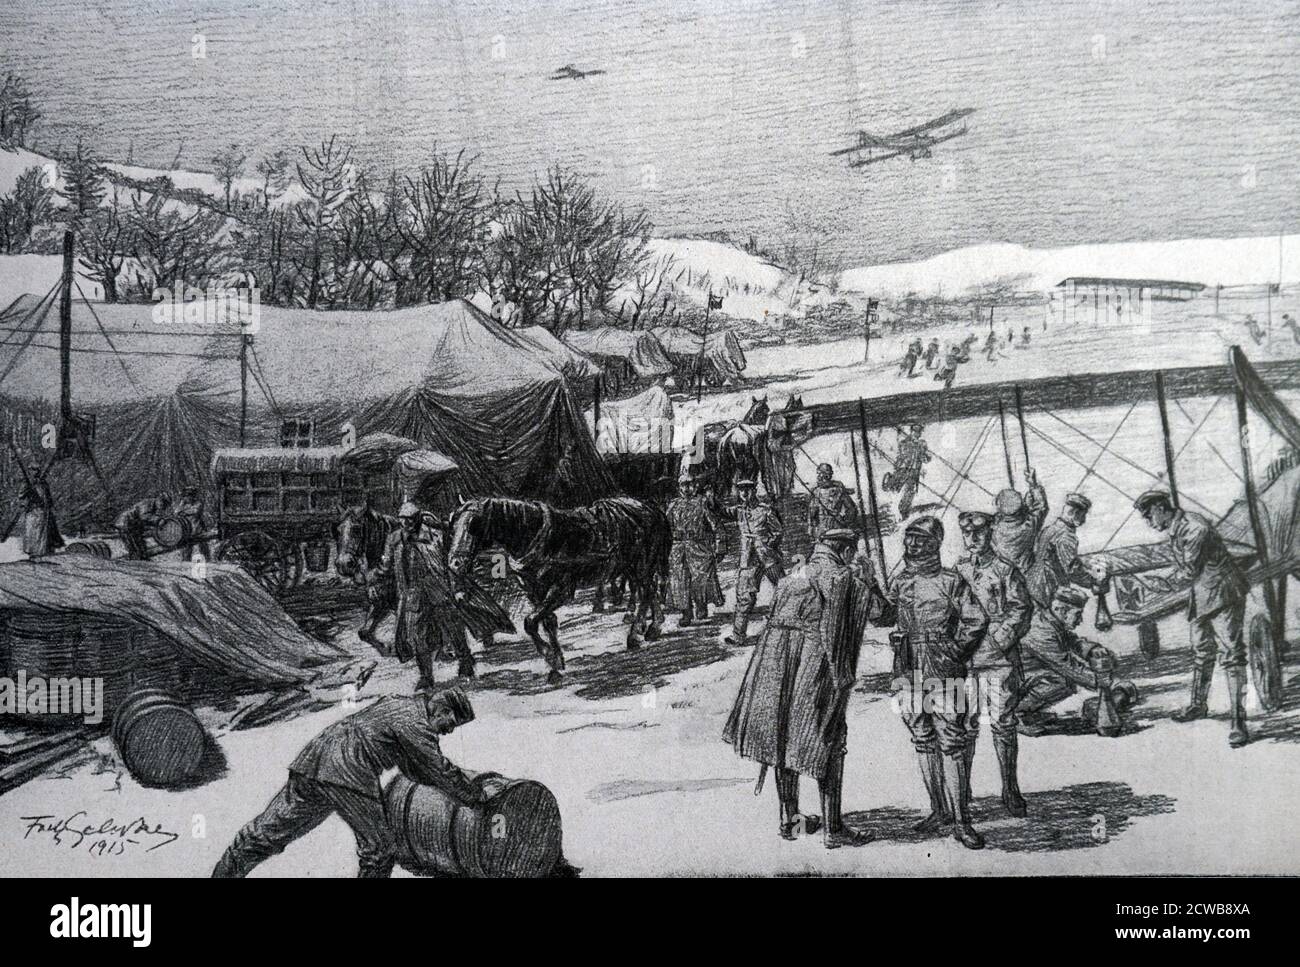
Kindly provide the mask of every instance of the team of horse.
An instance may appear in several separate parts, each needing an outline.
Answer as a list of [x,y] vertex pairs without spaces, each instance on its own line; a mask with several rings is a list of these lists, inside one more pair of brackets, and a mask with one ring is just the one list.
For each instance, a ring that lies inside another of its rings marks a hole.
[[[538,500],[482,496],[465,501],[445,523],[427,514],[426,520],[440,536],[454,585],[469,584],[486,559],[492,573],[506,572],[529,604],[522,626],[549,668],[548,682],[560,683],[566,665],[556,612],[582,587],[596,587],[598,603],[605,587],[620,585],[626,587],[628,619],[626,646],[631,651],[660,637],[672,539],[669,521],[660,506],[623,496],[597,500],[586,506],[563,510]],[[768,445],[769,406],[765,397],[754,397],[741,421],[717,427],[704,456],[716,494],[724,500],[740,477],[760,478],[769,494],[785,495],[794,473],[793,456]],[[396,590],[391,581],[376,580],[388,537],[401,525],[398,519],[362,504],[346,508],[335,526],[335,570],[341,577],[367,585],[368,612],[360,637],[378,645],[374,635],[381,618],[391,611]],[[802,409],[801,399],[792,397],[784,411]],[[493,645],[490,634],[484,640],[485,648]]]

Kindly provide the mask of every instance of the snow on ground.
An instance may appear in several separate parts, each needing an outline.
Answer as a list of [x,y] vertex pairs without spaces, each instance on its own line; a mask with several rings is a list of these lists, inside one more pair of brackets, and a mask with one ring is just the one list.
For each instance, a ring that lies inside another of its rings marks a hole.
[[913,293],[921,297],[956,296],[983,285],[1010,280],[1021,291],[1048,291],[1069,276],[1155,279],[1198,282],[1209,286],[1300,282],[1300,235],[1224,239],[1201,239],[1080,245],[1042,250],[1008,243],[978,245],[947,252],[925,260],[849,269],[841,277],[841,288],[893,299]]

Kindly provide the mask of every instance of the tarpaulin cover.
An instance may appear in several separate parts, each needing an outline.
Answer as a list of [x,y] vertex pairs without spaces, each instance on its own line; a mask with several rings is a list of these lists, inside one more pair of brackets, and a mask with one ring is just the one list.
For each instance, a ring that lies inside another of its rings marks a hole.
[[343,454],[342,463],[364,472],[374,472],[385,471],[393,467],[397,458],[406,453],[420,449],[420,444],[413,440],[381,431],[365,435]]
[[260,585],[235,566],[208,564],[202,577],[193,575],[191,564],[149,561],[105,560],[75,555],[57,555],[37,560],[0,564],[0,611],[80,613],[131,621],[152,628],[175,644],[179,651],[200,662],[241,680],[269,685],[303,684],[317,676],[314,668],[350,659],[345,651],[304,634]]
[[720,329],[709,332],[704,340],[703,359],[700,358],[701,346],[701,336],[684,327],[659,327],[650,331],[657,338],[679,372],[693,372],[697,363],[702,364],[705,378],[708,382],[723,383],[739,379],[747,364],[743,349],[737,336],[729,330]]
[[567,344],[580,352],[597,360],[608,367],[611,362],[629,364],[636,376],[642,379],[652,379],[673,373],[674,366],[657,338],[647,331],[633,331],[611,327],[599,327],[593,329],[567,332],[564,337]]
[[595,360],[558,339],[548,330],[540,326],[505,330],[518,338],[523,346],[532,346],[539,358],[554,366],[558,365],[560,371],[575,388],[583,387],[600,375],[601,369]]
[[[607,402],[601,407],[600,425],[596,434],[596,446],[599,453],[670,453],[673,448],[674,407],[667,393],[662,387],[654,386],[644,392],[622,400]],[[589,426],[594,414],[588,413]]]
[[[613,484],[595,450],[562,372],[567,360],[545,360],[537,346],[506,329],[461,299],[446,303],[387,312],[323,312],[262,307],[249,356],[247,448],[278,446],[283,419],[313,419],[316,444],[337,445],[349,429],[360,435],[380,431],[407,437],[452,458],[460,467],[468,493],[536,497],[564,505],[587,503],[612,491]],[[150,305],[94,306],[94,311],[112,337],[102,335],[89,307],[78,301],[73,306],[75,346],[72,367],[74,407],[93,411],[97,419],[94,453],[107,489],[83,460],[62,460],[51,475],[61,527],[105,527],[123,507],[150,492],[207,483],[213,451],[240,443],[239,328],[224,320],[188,327],[175,321],[161,329],[175,335],[142,335],[161,330]],[[44,324],[0,387],[0,405],[48,412],[58,401],[57,311]],[[16,325],[32,303],[12,306],[0,318],[0,326]]]

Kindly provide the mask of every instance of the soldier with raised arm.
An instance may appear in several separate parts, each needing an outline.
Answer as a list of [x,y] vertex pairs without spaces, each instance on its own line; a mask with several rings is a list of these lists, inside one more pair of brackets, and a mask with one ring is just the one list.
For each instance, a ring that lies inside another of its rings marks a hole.
[[775,509],[757,500],[757,482],[751,479],[741,479],[735,484],[740,500],[734,507],[721,509],[721,515],[738,523],[740,543],[732,632],[723,640],[728,645],[743,645],[747,643],[748,624],[764,579],[770,580],[774,588],[785,573],[782,552],[783,524]]
[[1028,579],[1029,569],[1034,559],[1034,548],[1048,512],[1048,503],[1045,490],[1039,485],[1036,474],[1031,468],[1024,472],[1028,489],[1025,496],[1013,488],[1002,489],[995,497],[995,515],[992,527],[992,546],[997,555],[1011,563]]

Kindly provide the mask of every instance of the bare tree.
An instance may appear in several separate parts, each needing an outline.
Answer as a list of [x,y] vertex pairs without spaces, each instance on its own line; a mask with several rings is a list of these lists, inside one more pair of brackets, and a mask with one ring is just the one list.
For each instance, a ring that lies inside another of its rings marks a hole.
[[473,169],[473,159],[466,159],[464,149],[453,158],[436,153],[432,161],[420,169],[417,175],[402,180],[402,203],[395,224],[406,250],[411,278],[424,301],[437,302],[471,294],[483,274],[481,256],[489,237],[490,209],[485,196],[483,181]]
[[114,188],[110,202],[102,206],[82,222],[78,239],[78,258],[89,276],[99,282],[102,288],[105,302],[114,303],[119,300],[118,277],[128,257],[135,247],[134,223],[120,205],[119,190]]
[[313,149],[301,148],[303,159],[294,166],[306,197],[297,209],[299,236],[296,256],[306,283],[305,306],[315,309],[333,268],[327,262],[331,249],[331,236],[337,222],[340,209],[351,193],[354,174],[351,163],[352,148],[338,145],[334,136]]
[[225,208],[229,211],[231,204],[232,190],[234,183],[244,171],[244,166],[247,160],[247,154],[242,152],[237,144],[231,143],[228,147],[219,152],[211,159],[214,166],[214,174],[224,190]]
[[268,210],[274,199],[283,194],[288,185],[288,173],[290,162],[288,155],[284,150],[278,150],[255,164],[255,171],[263,180],[262,194],[263,200],[263,210]]
[[63,184],[58,193],[72,219],[79,220],[87,213],[98,207],[103,196],[105,178],[102,166],[87,146],[79,139],[73,152],[59,161],[59,169]]
[[664,286],[676,265],[676,260],[670,252],[642,265],[633,277],[632,314],[629,321],[629,328],[636,330],[642,317],[656,302]]

